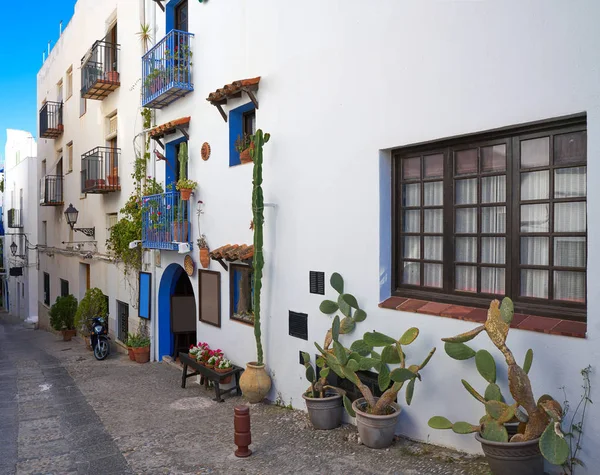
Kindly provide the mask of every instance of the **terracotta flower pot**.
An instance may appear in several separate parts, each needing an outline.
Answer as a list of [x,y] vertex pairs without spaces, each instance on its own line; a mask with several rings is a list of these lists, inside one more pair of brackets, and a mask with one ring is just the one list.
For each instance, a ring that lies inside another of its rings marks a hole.
[[[232,370],[232,368],[227,368],[223,369],[219,368],[214,368],[215,371],[221,374],[225,374],[231,372]],[[232,378],[232,376],[230,375],[220,380],[220,383],[227,384],[231,382]]]
[[179,242],[186,242],[188,238],[188,221],[184,220],[183,222],[177,222],[173,223],[173,235],[174,241]]
[[129,358],[131,361],[135,361],[135,355],[132,347],[127,347],[128,354]]
[[245,398],[251,403],[257,403],[262,401],[268,393],[271,387],[271,378],[266,372],[264,364],[260,365],[255,362],[247,363],[246,369],[242,374],[240,378],[240,387]]
[[107,73],[107,80],[110,82],[114,83],[118,83],[119,81],[119,72],[115,71],[110,71],[108,72]]
[[191,189],[184,188],[180,188],[180,192],[181,198],[182,200],[187,201],[190,199],[191,194],[193,190]]
[[71,341],[72,337],[75,336],[76,332],[77,331],[73,329],[71,330],[61,330],[62,338],[63,336],[63,341]]
[[240,152],[240,162],[243,164],[250,163],[253,161],[250,154],[250,147],[244,150],[245,151]]
[[135,357],[135,361],[138,363],[146,363],[149,361],[149,357],[150,347],[146,346],[147,347],[133,348],[133,350]]
[[201,264],[203,268],[209,268],[210,263],[209,248],[207,247],[202,247],[204,248],[200,248],[199,255],[199,259]]

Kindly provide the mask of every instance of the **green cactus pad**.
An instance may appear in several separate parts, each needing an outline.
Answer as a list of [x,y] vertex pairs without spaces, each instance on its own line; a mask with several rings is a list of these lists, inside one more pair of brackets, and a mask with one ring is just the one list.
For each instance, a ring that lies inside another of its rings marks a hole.
[[381,356],[377,351],[373,350],[371,352],[371,357],[380,360],[381,358]]
[[561,465],[565,463],[570,454],[569,446],[564,437],[558,434],[554,423],[550,422],[544,431],[540,439],[539,444],[540,449],[544,458],[554,465]]
[[355,309],[358,309],[359,307],[356,299],[353,295],[349,294],[343,294],[342,297],[345,302],[351,307]]
[[346,410],[351,417],[356,417],[356,415],[354,410],[352,407],[352,403],[348,397],[344,394],[343,397],[343,403]]
[[508,442],[508,434],[506,429],[503,424],[501,424],[495,421],[486,421],[483,425],[481,436],[485,439],[490,441],[499,442]]
[[511,299],[506,296],[502,301],[500,308],[500,313],[502,320],[506,323],[510,325],[512,321],[514,313],[514,307],[513,303]]
[[336,272],[331,275],[330,282],[331,286],[340,294],[343,294],[344,286],[344,281],[342,277],[339,273]]
[[367,316],[366,312],[365,311],[361,309],[357,309],[354,313],[353,317],[355,322],[361,322],[365,320]]
[[388,367],[384,364],[383,363],[380,367],[378,378],[379,389],[383,392],[384,391],[389,387],[390,383],[390,372]]
[[429,419],[428,423],[429,427],[442,430],[445,429],[451,429],[453,425],[451,421],[446,418],[442,416],[434,416]]
[[333,344],[334,354],[337,359],[341,365],[345,365],[346,364],[348,360],[348,356],[345,349],[344,348],[338,341],[334,341]]
[[358,361],[359,365],[359,369],[362,371],[367,371],[378,365],[380,361],[376,359],[364,357],[365,358],[360,358]]
[[315,381],[315,374],[314,369],[311,364],[307,364],[306,369],[306,377],[309,382],[314,383]]
[[408,345],[412,343],[418,336],[419,332],[419,329],[415,327],[411,327],[413,328],[410,328],[403,334],[399,340],[400,345]]
[[322,301],[319,308],[322,313],[329,315],[335,313],[339,308],[338,304],[337,303],[330,300],[326,300]]
[[350,317],[345,317],[345,318],[341,320],[340,328],[339,333],[342,334],[347,334],[351,333],[354,329],[355,328],[355,324],[354,320]]
[[468,346],[463,343],[456,343],[446,342],[444,347],[447,354],[452,358],[456,360],[464,360],[469,359],[475,356],[475,351]]
[[363,339],[366,343],[372,347],[383,347],[391,344],[395,344],[396,340],[384,334],[375,331],[373,332],[368,332],[364,334]]
[[343,300],[343,294],[338,297],[337,303],[342,314],[347,317],[351,316],[351,308],[349,304],[345,302],[344,298]]
[[406,397],[406,404],[410,406],[414,393],[415,381],[416,381],[414,378],[412,381],[411,379],[407,385],[405,397]]
[[328,367],[321,369],[320,373],[320,377],[323,378],[327,378],[330,372],[330,368],[326,368]]
[[481,375],[487,382],[492,383],[496,383],[496,364],[492,355],[486,350],[480,350],[476,352],[475,359],[476,367]]
[[482,325],[474,329],[454,337],[442,338],[442,341],[446,342],[455,343],[463,343],[471,340],[474,338],[486,328]]
[[527,375],[529,372],[532,364],[533,358],[533,351],[532,349],[528,349],[525,356],[525,360],[523,365],[523,369]]
[[349,371],[354,372],[358,371],[360,367],[358,362],[356,361],[357,360],[349,359],[346,364],[347,367]]
[[476,399],[480,402],[484,403],[486,402],[485,398],[478,393],[466,380],[462,379],[461,382],[467,391]]
[[304,364],[305,365],[309,364],[310,362],[310,354],[306,352],[301,352]]
[[485,402],[486,413],[490,416],[497,422],[503,424],[508,422],[514,417],[515,413],[515,406],[510,406],[502,402],[493,400]]
[[396,368],[390,373],[390,377],[394,382],[398,382],[400,383],[416,378],[416,374],[405,368]]
[[457,422],[452,425],[452,429],[455,433],[460,434],[467,434],[477,432],[480,430],[480,427],[476,425],[473,425],[467,422],[462,421],[458,421],[460,422]]
[[372,347],[364,342],[364,340],[356,340],[351,344],[350,349],[350,350],[355,352],[362,356],[366,356],[371,352],[372,348]]
[[384,363],[389,364],[400,364],[400,356],[395,345],[389,345],[384,347],[381,354],[381,359]]
[[432,350],[427,356],[423,362],[419,365],[421,370],[426,366],[436,352],[436,348],[433,348]]
[[495,383],[490,383],[487,387],[485,391],[484,396],[486,401],[492,401],[492,400],[504,402],[504,397],[503,397],[499,386]]
[[334,356],[330,354],[328,354],[326,358],[327,362],[327,366],[332,370],[339,376],[343,378],[345,377],[342,367]]
[[336,315],[333,320],[332,327],[332,337],[334,341],[338,341],[340,328],[340,319],[338,315]]
[[316,364],[319,368],[323,368],[325,365],[325,360],[322,356],[318,356],[316,360]]

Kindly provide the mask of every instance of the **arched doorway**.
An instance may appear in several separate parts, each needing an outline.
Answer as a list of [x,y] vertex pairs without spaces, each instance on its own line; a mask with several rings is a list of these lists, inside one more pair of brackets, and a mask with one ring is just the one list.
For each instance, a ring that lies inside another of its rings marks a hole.
[[162,276],[159,288],[158,303],[159,314],[158,319],[158,357],[159,361],[166,355],[173,355],[175,350],[175,333],[188,332],[187,338],[196,342],[196,304],[192,284],[184,269],[178,264],[170,264],[165,270]]

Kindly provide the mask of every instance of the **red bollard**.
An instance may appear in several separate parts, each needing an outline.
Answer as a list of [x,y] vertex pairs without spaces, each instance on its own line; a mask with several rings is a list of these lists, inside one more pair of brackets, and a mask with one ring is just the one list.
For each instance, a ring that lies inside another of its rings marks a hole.
[[234,442],[238,447],[234,454],[238,457],[249,457],[253,452],[248,448],[251,443],[250,416],[248,406],[236,406],[234,409],[234,429],[235,433],[234,438]]

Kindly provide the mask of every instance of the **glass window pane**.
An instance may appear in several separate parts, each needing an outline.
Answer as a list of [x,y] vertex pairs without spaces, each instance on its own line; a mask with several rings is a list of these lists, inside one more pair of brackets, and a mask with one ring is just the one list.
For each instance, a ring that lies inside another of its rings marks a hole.
[[482,203],[487,203],[506,202],[506,176],[501,176],[483,177],[481,180],[481,199]]
[[455,240],[455,244],[456,248],[455,253],[455,260],[458,262],[466,262],[477,263],[477,237],[457,237]]
[[506,207],[502,206],[503,207],[482,207],[482,233],[493,233],[502,234],[506,233]]
[[578,132],[558,135],[554,136],[554,164],[556,165],[582,162],[586,162],[586,131]]
[[421,202],[420,189],[421,183],[415,183],[413,184],[406,184],[402,185],[403,197],[403,207],[409,207],[420,206]]
[[549,170],[544,170],[542,171],[525,173],[521,173],[521,200],[529,200],[548,199],[549,195]]
[[414,158],[408,158],[402,159],[403,179],[407,180],[410,179],[416,179],[420,178],[421,174],[420,165],[420,160],[419,156]]
[[481,292],[494,294],[501,295],[505,294],[505,268],[493,268],[483,267],[481,270]]
[[548,298],[548,271],[544,270],[525,269],[521,271],[521,296],[540,298]]
[[420,210],[407,210],[403,212],[403,227],[402,225],[403,232],[416,233],[420,233]]
[[424,266],[424,286],[430,287],[441,288],[443,287],[443,264],[430,264],[426,263]]
[[492,172],[505,170],[506,166],[506,145],[504,144],[481,148],[481,166],[482,172]]
[[585,286],[585,273],[581,272],[559,271],[554,271],[554,298],[557,300],[563,300],[577,302],[585,302],[586,289]]
[[456,290],[471,292],[477,292],[477,267],[473,266],[456,266],[456,270],[455,283]]
[[420,236],[405,236],[403,239],[403,257],[410,259],[418,259],[421,257],[421,253]]
[[456,175],[469,174],[477,173],[478,169],[477,164],[477,149],[472,149],[468,150],[457,151],[455,154],[455,167]]
[[586,232],[586,202],[569,202],[567,203],[555,203],[554,208],[555,215],[554,218],[554,232]]
[[586,167],[574,167],[576,168],[555,169],[555,187],[554,194],[555,198],[561,198],[586,197]]
[[425,209],[424,212],[424,233],[443,233],[443,209]]
[[521,168],[527,168],[536,167],[549,165],[549,137],[543,137],[541,138],[521,141]]
[[443,258],[443,236],[424,236],[424,258],[428,260],[437,260],[441,261]]
[[443,181],[437,182],[428,182],[424,183],[424,206],[439,206],[443,205]]
[[443,154],[438,154],[434,155],[424,156],[425,163],[424,164],[424,177],[429,178],[443,177],[443,166],[444,158]]
[[482,263],[501,264],[505,264],[506,248],[505,237],[482,237],[481,261]]
[[455,180],[455,204],[477,204],[477,179],[469,179],[465,180]]
[[549,264],[549,241],[547,237],[521,237],[520,263],[524,265],[540,265],[545,266]]
[[549,204],[536,204],[534,205],[521,205],[521,213],[520,230],[525,233],[530,232],[549,232]]
[[420,285],[420,263],[416,262],[404,262],[403,271],[403,277],[402,281],[404,284],[415,285]]
[[457,234],[470,233],[477,233],[477,208],[460,208],[456,210],[456,221],[455,226]]
[[586,237],[554,237],[554,265],[560,267],[586,267]]

